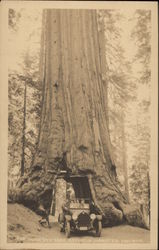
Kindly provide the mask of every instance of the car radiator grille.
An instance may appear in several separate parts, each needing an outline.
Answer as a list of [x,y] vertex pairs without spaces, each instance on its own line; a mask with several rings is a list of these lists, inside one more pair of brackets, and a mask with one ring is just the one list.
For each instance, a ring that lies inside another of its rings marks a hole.
[[79,214],[78,219],[78,225],[79,227],[88,226],[90,225],[90,217],[87,213],[83,212]]

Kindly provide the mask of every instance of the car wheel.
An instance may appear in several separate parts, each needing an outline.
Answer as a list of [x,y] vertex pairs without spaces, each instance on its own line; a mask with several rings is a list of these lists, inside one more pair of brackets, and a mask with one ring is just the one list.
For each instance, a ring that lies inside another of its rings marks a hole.
[[101,235],[102,225],[101,221],[98,221],[96,227],[96,237],[100,237]]
[[66,222],[65,231],[67,239],[68,238],[70,237],[70,222]]

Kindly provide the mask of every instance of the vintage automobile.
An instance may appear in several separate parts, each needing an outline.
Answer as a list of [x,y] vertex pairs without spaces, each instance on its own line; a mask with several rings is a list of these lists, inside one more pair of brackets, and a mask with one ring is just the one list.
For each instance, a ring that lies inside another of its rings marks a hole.
[[[89,199],[77,199],[76,201],[74,200],[70,201],[68,208],[65,210],[64,215],[64,219],[62,223],[60,220],[60,215],[59,218],[59,222],[61,227],[61,231],[65,232],[67,238],[71,237],[70,236],[71,231],[86,231],[95,230],[95,235],[98,237],[102,236],[101,235],[102,225],[101,221],[102,219],[102,215],[95,211],[93,202]],[[95,212],[91,212],[91,210],[93,211]]]
[[59,222],[61,227],[61,231],[65,231],[67,237],[71,237],[70,236],[71,231],[86,231],[95,230],[95,235],[100,238],[102,227],[102,216],[98,208],[94,203],[92,197],[90,186],[90,180],[88,176],[86,175],[69,175],[71,174],[63,176],[66,181],[66,182],[71,184],[74,191],[74,197],[73,199],[69,199],[67,206],[64,206],[62,215],[63,219],[61,220],[59,215]]

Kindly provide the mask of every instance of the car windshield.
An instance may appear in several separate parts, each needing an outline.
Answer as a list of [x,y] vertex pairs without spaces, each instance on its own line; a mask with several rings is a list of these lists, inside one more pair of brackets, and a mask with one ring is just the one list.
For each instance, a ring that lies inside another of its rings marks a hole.
[[71,200],[70,203],[70,208],[80,208],[89,209],[90,207],[90,199],[86,199],[76,198],[78,199]]

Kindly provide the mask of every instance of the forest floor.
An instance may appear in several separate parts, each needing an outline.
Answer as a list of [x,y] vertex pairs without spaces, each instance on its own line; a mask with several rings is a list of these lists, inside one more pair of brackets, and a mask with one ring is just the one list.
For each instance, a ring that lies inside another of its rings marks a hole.
[[94,237],[93,232],[77,233],[73,233],[69,239],[66,238],[64,233],[60,233],[60,229],[58,223],[51,223],[51,228],[45,228],[41,226],[37,221],[41,218],[32,211],[22,205],[16,204],[8,204],[8,242],[21,243],[34,243],[38,242],[42,243],[55,243],[70,242],[83,243],[96,242],[100,243],[104,242],[109,243],[130,243],[128,242],[137,243],[150,243],[150,231],[140,228],[127,225],[123,225],[112,227],[103,228],[102,231],[101,237],[99,238]]

